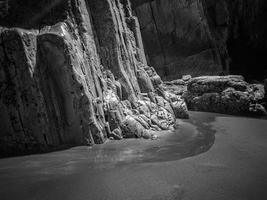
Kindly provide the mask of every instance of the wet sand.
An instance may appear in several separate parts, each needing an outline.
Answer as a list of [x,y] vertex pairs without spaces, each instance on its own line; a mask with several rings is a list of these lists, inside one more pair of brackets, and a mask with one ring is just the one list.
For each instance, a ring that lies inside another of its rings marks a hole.
[[161,133],[158,140],[133,139],[120,141],[110,141],[103,145],[97,145],[92,148],[84,147],[78,147],[67,150],[44,154],[0,159],[0,200],[7,200],[19,199],[24,200],[103,200],[201,200],[259,200],[267,198],[267,120],[197,112],[190,112],[191,119],[181,122],[179,130],[173,133]]

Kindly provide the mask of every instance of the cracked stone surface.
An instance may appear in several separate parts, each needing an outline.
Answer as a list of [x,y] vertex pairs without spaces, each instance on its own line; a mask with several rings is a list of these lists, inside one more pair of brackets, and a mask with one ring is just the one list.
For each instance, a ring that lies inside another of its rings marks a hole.
[[[12,8],[22,17],[13,21],[14,12],[5,17],[14,23],[7,23],[21,28],[5,27],[5,23],[1,24],[0,33],[0,121],[0,146],[1,156],[47,151],[68,146],[83,145],[90,145],[96,143],[103,143],[107,138],[118,139],[133,137],[154,138],[155,131],[172,130],[178,113],[173,111],[179,109],[179,105],[172,106],[173,102],[167,97],[162,94],[161,86],[162,82],[154,69],[147,65],[142,42],[137,18],[132,15],[131,7],[128,1],[110,0],[72,0],[60,1],[50,10],[43,9],[39,16],[35,18],[29,13],[25,14],[22,7],[26,10],[32,9],[37,12],[34,8],[36,2],[28,0],[27,4]],[[39,5],[52,6],[48,1],[41,1]],[[187,107],[182,107],[183,111],[187,113]]]

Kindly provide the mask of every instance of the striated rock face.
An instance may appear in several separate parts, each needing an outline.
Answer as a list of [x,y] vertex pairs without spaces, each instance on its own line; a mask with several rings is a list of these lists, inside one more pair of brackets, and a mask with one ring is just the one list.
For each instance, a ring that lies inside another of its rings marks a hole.
[[264,84],[265,98],[264,97],[265,100],[265,108],[267,108],[267,79],[264,80]]
[[266,23],[267,13],[267,2],[264,0],[177,0],[131,0],[134,7],[135,14],[139,19],[146,52],[149,64],[153,65],[160,75],[169,80],[180,78],[185,74],[190,74],[193,76],[223,74],[227,73],[234,74],[240,74],[249,80],[262,80],[267,77],[266,70],[267,63],[266,59],[267,53],[267,27]]
[[[0,7],[0,156],[46,151],[67,146],[102,143],[108,138],[117,139],[133,137],[154,138],[156,131],[172,130],[176,118],[188,118],[187,103],[190,109],[233,114],[253,114],[262,115],[266,114],[266,85],[249,84],[240,76],[206,76],[191,78],[200,75],[220,75],[231,72],[243,74],[246,78],[262,80],[266,76],[267,30],[265,21],[267,6],[265,0],[214,0],[132,0],[134,12],[131,8],[130,0],[38,0],[13,0],[3,2]],[[163,82],[161,77],[177,80]]]
[[244,77],[239,75],[219,76],[203,76],[192,78],[189,74],[179,79],[171,81],[165,81],[161,86],[164,91],[173,93],[185,100],[190,110],[198,111],[213,112],[228,114],[245,115],[254,115],[263,116],[267,115],[266,108],[267,81],[265,81],[265,84],[250,84],[244,81]]
[[197,0],[174,0],[138,1],[132,0],[135,13],[139,20],[145,48],[149,64],[153,65],[159,74],[166,79],[176,79],[185,74],[191,74],[192,76],[207,75],[213,75],[220,74],[228,70],[228,63],[222,63],[222,55],[219,50],[210,30],[207,19],[205,15],[205,11],[201,1]]
[[189,109],[198,111],[202,111],[215,112],[229,114],[241,114],[266,115],[266,111],[262,105],[264,97],[264,86],[260,84],[249,84],[245,82],[243,76],[235,76],[208,76],[198,77],[191,79],[187,86],[187,90],[183,95],[188,105]]
[[264,0],[219,0],[215,1],[211,0],[204,0],[202,1],[206,11],[206,15],[211,32],[218,46],[227,50],[231,59],[229,70],[231,74],[242,74],[248,80],[262,80],[267,77],[266,67],[267,65],[266,59],[267,53],[267,27],[266,23],[267,13],[267,2]]
[[[154,131],[172,129],[176,117],[188,117],[187,108],[183,100],[171,92],[165,92],[162,88],[162,81],[153,68],[147,65],[140,33],[138,20],[133,16],[129,2],[125,0],[83,0],[39,1],[37,6],[36,2],[32,0],[24,1],[23,6],[19,0],[11,1],[9,13],[0,20],[0,79],[0,131],[0,156],[43,151],[64,146],[99,143],[103,143],[106,138],[119,139],[126,137],[136,137],[153,138]],[[13,26],[22,28],[11,28]]]

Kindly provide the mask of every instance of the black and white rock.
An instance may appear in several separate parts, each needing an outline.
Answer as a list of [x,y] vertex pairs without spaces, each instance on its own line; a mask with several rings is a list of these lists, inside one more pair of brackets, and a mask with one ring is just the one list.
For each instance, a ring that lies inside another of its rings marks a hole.
[[187,92],[185,92],[184,97],[188,105],[189,109],[199,111],[203,111],[223,113],[230,114],[241,114],[266,115],[266,111],[261,104],[264,97],[264,89],[263,85],[257,84],[249,84],[245,82],[243,76],[230,76],[207,76],[192,78],[187,87]]
[[[10,3],[10,12],[0,22],[0,106],[1,110],[0,119],[0,148],[1,156],[45,151],[63,146],[102,143],[108,138],[119,139],[123,137],[149,137],[149,131],[156,131],[172,129],[175,119],[173,108],[168,101],[155,92],[162,83],[161,79],[152,67],[147,66],[139,28],[138,21],[132,14],[131,7],[129,1],[107,0],[63,0],[49,10],[43,10],[50,3],[44,0],[39,1],[29,0],[27,4],[21,5],[15,0]],[[184,104],[175,104],[176,111]],[[157,100],[152,102],[148,94]],[[35,15],[41,12],[42,15]]]

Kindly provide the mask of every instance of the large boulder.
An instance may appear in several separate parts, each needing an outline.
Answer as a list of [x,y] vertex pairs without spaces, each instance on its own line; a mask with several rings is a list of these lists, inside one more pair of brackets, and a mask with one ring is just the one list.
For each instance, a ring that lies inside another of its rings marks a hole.
[[186,104],[185,101],[180,98],[179,98],[175,101],[171,102],[171,105],[174,111],[175,117],[177,118],[188,119],[189,117],[188,109]]
[[128,138],[138,138],[142,137],[143,133],[143,132],[145,129],[134,117],[130,116],[126,116],[121,125],[121,126],[123,137]]
[[246,114],[265,115],[266,113],[264,107],[260,104],[264,96],[264,91],[262,85],[249,84],[245,82],[242,76],[204,76],[191,79],[188,85],[187,89],[188,89],[184,96],[185,99],[188,105],[189,109],[199,111],[203,111],[223,113],[232,114]]
[[138,68],[137,73],[137,78],[140,89],[140,90],[142,93],[146,93],[153,92],[154,90],[154,88],[151,80],[149,76],[143,67],[142,66]]

